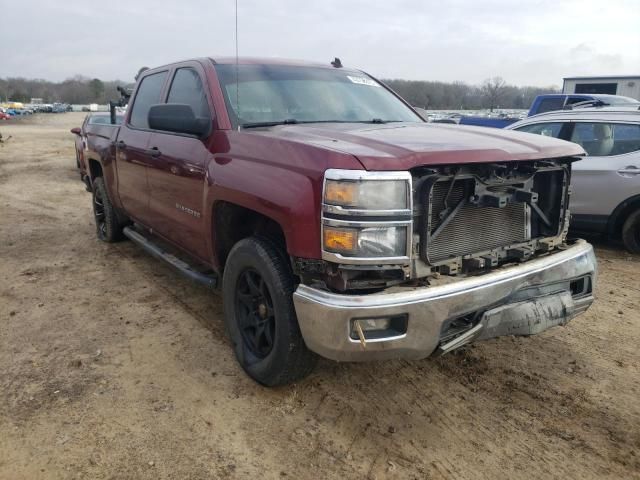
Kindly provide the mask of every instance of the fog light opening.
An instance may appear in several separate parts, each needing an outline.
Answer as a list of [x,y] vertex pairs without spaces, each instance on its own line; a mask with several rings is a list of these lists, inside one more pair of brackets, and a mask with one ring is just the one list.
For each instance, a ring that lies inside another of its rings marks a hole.
[[591,278],[589,275],[570,281],[570,291],[573,298],[580,298],[591,294],[592,290],[592,285]]
[[365,346],[367,341],[383,341],[404,335],[407,331],[408,319],[407,315],[396,315],[398,316],[376,317],[371,317],[355,319],[351,320],[350,338],[355,341],[360,341]]

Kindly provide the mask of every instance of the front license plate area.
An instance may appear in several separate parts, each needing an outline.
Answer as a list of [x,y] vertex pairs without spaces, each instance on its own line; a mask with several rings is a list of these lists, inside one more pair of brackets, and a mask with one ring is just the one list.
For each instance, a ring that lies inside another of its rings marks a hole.
[[564,325],[571,319],[574,305],[570,292],[562,292],[516,303],[505,305],[486,311],[479,322],[484,325],[477,341],[507,335],[533,335],[558,325]]

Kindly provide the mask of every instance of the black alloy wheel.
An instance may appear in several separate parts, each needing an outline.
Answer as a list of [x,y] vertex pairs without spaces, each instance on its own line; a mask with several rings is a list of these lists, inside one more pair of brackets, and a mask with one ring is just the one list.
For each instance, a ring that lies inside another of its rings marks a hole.
[[272,298],[266,283],[260,274],[255,269],[249,268],[242,272],[238,278],[236,289],[236,314],[243,341],[250,354],[259,359],[265,358],[273,349],[275,336],[276,324]]
[[104,203],[103,193],[103,189],[96,189],[93,196],[93,205],[94,217],[98,236],[100,240],[106,241],[107,233],[107,227]]
[[229,253],[224,267],[222,287],[225,326],[238,362],[248,375],[262,385],[271,386],[284,385],[302,379],[312,371],[317,359],[316,355],[307,348],[301,333],[293,302],[294,277],[286,250],[277,242],[267,238],[255,236],[243,239],[237,242]]
[[110,243],[118,241],[124,238],[123,233],[123,227],[130,221],[122,214],[120,214],[112,204],[109,197],[103,177],[96,177],[92,183],[92,202],[97,235],[100,240]]

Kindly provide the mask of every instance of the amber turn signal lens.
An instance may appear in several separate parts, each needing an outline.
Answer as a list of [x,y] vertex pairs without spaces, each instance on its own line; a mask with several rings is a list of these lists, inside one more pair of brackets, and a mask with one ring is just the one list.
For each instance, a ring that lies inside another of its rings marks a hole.
[[346,182],[330,180],[326,182],[325,191],[325,202],[336,205],[354,205],[356,200],[357,190],[357,184],[353,182]]
[[356,231],[352,230],[337,229],[329,227],[324,227],[324,248],[331,251],[350,253],[354,252],[356,248],[357,238]]

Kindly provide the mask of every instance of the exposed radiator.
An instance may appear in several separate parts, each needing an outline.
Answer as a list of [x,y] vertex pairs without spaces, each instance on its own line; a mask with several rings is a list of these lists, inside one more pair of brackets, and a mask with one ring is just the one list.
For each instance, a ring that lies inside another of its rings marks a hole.
[[[431,264],[439,263],[450,258],[476,253],[530,240],[529,225],[530,219],[529,206],[524,203],[510,203],[505,208],[480,207],[465,203],[434,240],[430,239],[426,242],[426,260]],[[431,201],[426,228],[430,236],[434,233],[442,221],[440,214],[445,208],[444,201],[450,186],[450,181],[440,181],[435,183],[432,189]],[[454,185],[448,198],[447,205],[450,209],[454,208],[464,196],[470,194],[470,187],[465,180],[458,180]]]

